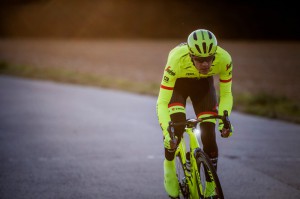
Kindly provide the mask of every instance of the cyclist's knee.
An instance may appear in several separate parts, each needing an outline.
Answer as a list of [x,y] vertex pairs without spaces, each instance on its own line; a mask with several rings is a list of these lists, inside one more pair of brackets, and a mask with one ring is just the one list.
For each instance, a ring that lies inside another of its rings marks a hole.
[[201,134],[201,138],[204,145],[212,145],[216,144],[215,129],[215,124],[210,122],[204,122],[200,124]]
[[211,122],[203,122],[201,123],[200,124],[201,132],[205,134],[207,134],[214,133],[215,131],[215,123]]
[[174,150],[172,151],[165,148],[165,159],[169,161],[170,161],[174,160],[175,156],[175,151]]
[[[176,122],[182,122],[186,120],[186,114],[181,112],[177,112],[177,113],[170,114],[171,120],[171,121]],[[183,125],[181,126],[177,126],[173,127],[175,128],[175,133],[179,138],[182,135],[185,129],[185,126]]]

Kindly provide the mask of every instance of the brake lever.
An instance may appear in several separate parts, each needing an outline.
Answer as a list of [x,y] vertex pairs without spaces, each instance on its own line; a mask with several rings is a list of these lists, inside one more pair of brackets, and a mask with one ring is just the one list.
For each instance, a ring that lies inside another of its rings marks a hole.
[[230,131],[231,132],[232,132],[231,127],[231,123],[228,116],[228,112],[229,111],[225,110],[224,110],[223,114],[224,112],[222,119],[224,126],[225,129],[229,129]]
[[178,139],[175,137],[175,131],[174,124],[171,120],[169,123],[169,125],[167,129],[170,135],[171,140],[170,145],[171,149],[175,149],[176,148]]

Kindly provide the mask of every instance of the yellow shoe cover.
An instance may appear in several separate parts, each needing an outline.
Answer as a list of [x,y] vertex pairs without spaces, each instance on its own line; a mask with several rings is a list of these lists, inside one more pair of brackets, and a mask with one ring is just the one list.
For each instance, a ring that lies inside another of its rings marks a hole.
[[169,161],[165,159],[164,162],[164,185],[166,192],[170,195],[168,196],[177,197],[179,196],[179,186],[176,174],[175,159],[171,161]]
[[204,193],[205,197],[215,196],[216,194],[215,190],[216,186],[214,182],[206,182],[206,184],[205,195]]

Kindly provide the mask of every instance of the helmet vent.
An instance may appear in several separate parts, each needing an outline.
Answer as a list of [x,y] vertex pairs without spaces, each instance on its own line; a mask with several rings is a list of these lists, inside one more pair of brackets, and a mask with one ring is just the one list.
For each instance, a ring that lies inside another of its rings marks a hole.
[[193,35],[194,40],[197,40],[197,36],[196,31]]
[[202,45],[204,52],[205,54],[206,52],[206,42],[203,42]]
[[195,46],[199,53],[201,54],[202,53],[198,45],[196,44]]
[[208,53],[210,53],[211,49],[212,49],[213,43],[211,43],[209,47]]
[[188,44],[188,47],[191,53],[194,54],[194,53]]
[[202,36],[202,40],[205,40],[204,34],[202,30],[201,32]]

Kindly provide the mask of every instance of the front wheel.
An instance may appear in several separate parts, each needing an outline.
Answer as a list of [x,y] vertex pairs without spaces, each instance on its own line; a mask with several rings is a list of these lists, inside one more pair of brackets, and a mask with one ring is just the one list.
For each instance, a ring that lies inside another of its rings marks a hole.
[[197,165],[197,174],[196,172],[197,178],[197,182],[198,186],[197,186],[199,198],[204,199],[224,199],[222,188],[219,179],[215,170],[209,158],[204,152],[204,151],[199,148],[194,153]]
[[188,199],[189,197],[189,191],[187,183],[187,180],[185,174],[185,167],[182,159],[181,156],[180,151],[179,153],[176,157],[176,172],[178,181],[181,194],[181,195],[184,199]]

